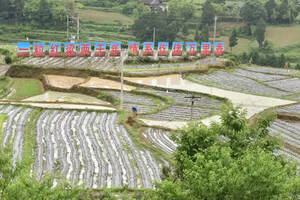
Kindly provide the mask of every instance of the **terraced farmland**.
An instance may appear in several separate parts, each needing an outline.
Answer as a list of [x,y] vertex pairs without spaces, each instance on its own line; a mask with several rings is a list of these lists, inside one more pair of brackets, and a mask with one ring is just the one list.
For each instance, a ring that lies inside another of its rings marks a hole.
[[[160,181],[161,170],[161,166],[148,150],[137,148],[124,127],[118,124],[118,117],[117,113],[107,113],[54,110],[49,110],[45,109],[36,121],[36,139],[35,160],[33,166],[33,171],[40,180],[45,174],[57,173],[61,174],[74,184],[85,184],[86,188],[120,187],[126,185],[132,188],[153,188],[153,181]],[[4,122],[3,133],[3,145],[7,145],[9,141],[13,141],[14,154],[12,158],[21,160],[23,154],[24,130],[29,115],[34,109],[15,106],[0,106],[0,113],[7,114],[9,118]]]
[[31,108],[27,108],[11,106],[5,106],[1,105],[0,108],[0,114],[4,114],[8,116],[5,122],[3,123],[2,130],[3,135],[1,136],[2,142],[1,146],[4,147],[11,143],[12,143],[13,151],[13,164],[17,161],[21,161],[23,156],[24,136],[26,122],[28,121],[28,118],[32,110]]
[[[158,108],[159,105],[163,105],[165,103],[157,98],[155,103],[154,100],[154,99],[147,96],[134,94],[132,93],[125,92],[123,98],[124,102],[123,106],[129,111],[133,110],[132,109],[132,107],[136,107],[138,110],[138,114],[145,114],[150,112]],[[120,97],[120,92],[118,91],[106,91],[104,92],[112,96],[117,99],[121,98]]]
[[286,79],[288,78],[288,76],[278,75],[267,74],[258,72],[249,71],[249,70],[238,69],[234,71],[234,74],[247,77],[248,78],[250,78],[265,82],[270,81],[272,81]]
[[[183,120],[186,121],[191,120],[191,108],[186,106],[187,107],[181,106],[172,106],[153,114],[148,115],[147,114],[145,118],[154,120],[163,121],[179,121]],[[216,112],[219,110],[207,108],[203,108],[195,107],[193,110],[193,116],[192,120],[195,120],[210,116],[217,113]]]
[[291,92],[285,91],[283,91],[266,86],[246,77],[233,74],[222,71],[217,71],[216,73],[205,75],[193,75],[192,78],[203,83],[209,84],[226,89],[231,90],[233,90],[241,92],[245,92],[263,95],[284,96],[291,94]]
[[263,73],[279,75],[291,75],[297,73],[297,71],[296,70],[284,69],[280,68],[264,67],[246,67],[245,69],[249,70],[250,71]]
[[[170,98],[173,100],[173,104],[178,105],[190,106],[191,104],[191,99],[185,98],[186,97],[190,96],[192,95],[186,92],[165,91],[160,90],[140,89],[142,91],[153,93],[157,95],[163,96],[169,98]],[[200,97],[202,98],[196,100],[194,104],[195,107],[205,107],[220,108],[223,104],[223,102],[222,101],[207,97],[199,94],[200,95],[195,95],[193,96]]]
[[[153,93],[160,96],[166,97],[173,100],[172,105],[156,113],[151,114],[142,116],[144,118],[155,120],[170,121],[190,120],[191,112],[191,99],[184,98],[192,95],[187,93],[182,92],[168,91],[153,90],[145,89],[140,89],[141,91]],[[224,102],[218,100],[201,95],[194,95],[202,98],[195,101],[193,112],[193,120],[195,120],[213,115],[220,111],[220,109]]]
[[[275,120],[269,129],[272,136],[273,135],[280,134],[278,137],[282,138],[286,144],[294,149],[300,149],[300,123],[298,122],[287,122],[280,120]],[[288,155],[288,157],[297,158],[295,159],[300,160],[300,156],[299,153],[291,151],[291,149],[289,148],[284,148],[283,150],[285,155]]]
[[146,139],[154,146],[159,148],[167,153],[172,154],[176,149],[178,145],[172,140],[170,138],[172,133],[159,129],[148,128],[143,134]]
[[289,79],[275,81],[272,81],[267,83],[268,85],[278,88],[282,90],[289,91],[296,93],[299,93],[300,91],[300,79],[298,78],[293,78]]
[[95,70],[107,70],[114,71],[118,70],[118,66],[121,60],[120,56],[115,58],[107,56],[105,57],[81,57],[65,58],[61,57],[57,58],[58,57],[54,57],[34,58],[36,57],[28,58],[23,60],[22,63],[25,64],[37,66],[45,66],[57,68],[87,68]]
[[177,63],[172,63],[154,64],[146,64],[134,65],[130,65],[130,64],[125,66],[125,69],[153,69],[158,68],[156,69],[163,68],[168,68],[181,67],[188,66],[205,65],[214,65],[219,64],[219,63],[224,61],[224,59],[222,59],[216,58],[218,59],[210,58],[207,58],[199,60],[197,62],[193,62]]
[[295,105],[286,106],[278,108],[277,111],[282,112],[289,112],[293,113],[300,114],[300,104],[293,104]]

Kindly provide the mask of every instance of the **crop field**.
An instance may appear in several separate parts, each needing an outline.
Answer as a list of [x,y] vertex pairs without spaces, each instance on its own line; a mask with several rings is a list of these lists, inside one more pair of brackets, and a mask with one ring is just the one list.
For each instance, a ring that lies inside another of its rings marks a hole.
[[[137,147],[124,127],[118,123],[118,113],[106,113],[81,111],[51,110],[44,109],[38,117],[35,125],[36,135],[35,159],[32,168],[37,178],[40,179],[47,174],[57,173],[62,175],[73,184],[83,184],[87,188],[96,188],[128,186],[132,188],[153,188],[153,181],[160,181],[161,170],[161,166],[148,150]],[[17,106],[4,106],[0,105],[0,114],[5,114],[8,116],[3,124],[2,145],[6,145],[11,141],[14,149],[13,160],[22,160],[24,140],[24,130],[29,120],[29,115],[34,109]]]
[[295,74],[300,71],[298,71],[289,69],[290,70],[280,68],[264,67],[245,67],[245,69],[250,71],[262,73],[278,75],[284,75],[286,76]]
[[61,57],[59,58],[50,57],[38,58],[33,57],[25,59],[21,61],[24,64],[38,66],[36,67],[44,66],[58,68],[71,68],[78,69],[85,68],[96,70],[109,70],[114,71],[118,70],[121,59],[120,57],[112,58],[114,57],[110,57],[109,58],[108,53],[106,57],[87,57],[89,58],[84,57],[64,58]]
[[279,80],[286,79],[290,78],[288,76],[278,75],[267,74],[256,72],[250,71],[248,70],[238,69],[234,71],[234,74],[241,76],[245,76],[245,77],[257,80],[264,82],[270,81],[274,81]]
[[[162,105],[165,103],[160,100],[156,98],[154,99],[147,96],[134,94],[132,93],[125,92],[123,97],[124,105],[125,109],[129,111],[133,110],[132,109],[132,107],[136,107],[138,111],[138,114],[145,114],[150,112],[154,110],[160,108],[158,107]],[[118,91],[105,91],[105,93],[110,95],[114,97],[112,98],[119,99],[120,97],[120,92]]]
[[196,65],[215,65],[225,60],[218,58],[205,58],[200,60],[199,60],[196,62],[192,62],[174,63],[170,63],[152,64],[143,64],[143,63],[136,65],[131,65],[129,64],[124,67],[126,70],[133,69],[153,69],[158,68],[156,69],[165,68],[183,67],[184,67]]
[[206,75],[192,75],[192,79],[201,83],[212,85],[218,87],[225,88],[223,89],[233,90],[241,92],[245,92],[263,95],[281,96],[285,96],[291,94],[291,92],[281,90],[272,88],[262,84],[256,81],[243,76],[241,76],[234,74],[222,71],[216,71],[218,72]]
[[158,148],[159,148],[165,152],[170,154],[174,153],[178,145],[171,139],[171,134],[170,132],[159,129],[148,128],[143,134],[146,139],[154,146]]
[[[43,66],[47,67],[60,68],[84,69],[99,70],[112,71],[116,71],[120,70],[120,65],[122,57],[112,57],[108,56],[109,52],[107,52],[106,57],[83,57],[65,58],[61,57],[57,58],[47,56],[42,58],[38,58],[32,57],[21,60],[21,64],[32,65],[37,67],[41,67]],[[157,64],[148,64],[142,63],[135,65],[125,65],[124,68],[125,71],[144,70],[155,70],[177,68],[181,68],[194,66],[205,65],[213,65],[220,64],[224,59],[205,58],[195,62],[172,63],[166,64],[167,63]],[[126,51],[123,52],[126,54]]]
[[288,112],[293,113],[300,114],[300,104],[296,104],[294,105],[286,106],[278,108],[277,111],[282,112]]
[[[181,106],[171,106],[156,113],[145,116],[145,118],[154,120],[165,121],[179,121],[184,120],[186,121],[191,120],[191,108],[186,106],[187,107]],[[216,114],[218,110],[214,109],[206,108],[202,108],[196,107],[194,108],[193,109],[193,116],[192,120],[197,120],[206,117]]]
[[[171,121],[179,121],[183,120],[187,121],[191,119],[191,100],[186,98],[192,95],[187,93],[182,92],[166,91],[154,90],[144,89],[140,89],[141,91],[153,93],[157,95],[169,98],[172,102],[168,107],[158,111],[158,112],[148,115],[144,115],[140,117],[154,120]],[[224,104],[221,101],[201,95],[194,95],[201,98],[195,101],[193,111],[193,120],[198,120],[198,119],[210,116],[219,112],[221,107]]]
[[[191,104],[191,100],[185,97],[189,97],[193,94],[191,94],[184,92],[167,91],[157,90],[143,89],[139,89],[142,91],[153,93],[162,96],[167,97],[173,100],[173,104],[176,105],[190,106]],[[198,97],[202,97],[201,98],[196,100],[194,104],[195,107],[206,107],[219,109],[224,104],[219,100],[207,97],[199,94],[194,96]]]
[[300,79],[298,78],[293,78],[289,79],[275,81],[272,81],[267,83],[268,85],[278,88],[282,90],[289,91],[296,93],[299,93],[300,91]]
[[0,135],[1,141],[1,147],[5,147],[11,143],[13,148],[13,163],[16,163],[16,161],[21,161],[22,159],[23,154],[24,136],[25,126],[29,116],[33,109],[27,108],[10,106],[6,106],[0,105],[0,114],[7,116],[4,121],[3,117],[2,120],[2,124],[0,133],[2,133],[1,137]]
[[[269,129],[271,134],[272,135],[283,139],[284,143],[285,143],[294,148],[299,149],[300,147],[300,123],[298,122],[287,122],[280,120],[275,120]],[[288,157],[295,158],[295,156],[298,161],[300,158],[299,151],[298,154],[285,147],[283,150],[288,156]]]

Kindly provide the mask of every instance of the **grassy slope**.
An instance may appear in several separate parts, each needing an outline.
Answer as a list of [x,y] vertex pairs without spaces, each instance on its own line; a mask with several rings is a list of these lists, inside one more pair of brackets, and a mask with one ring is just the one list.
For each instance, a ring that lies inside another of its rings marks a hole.
[[107,12],[96,10],[80,10],[80,14],[82,21],[92,21],[101,24],[117,24],[121,23],[123,25],[128,25],[133,24],[133,20],[130,18],[126,16],[119,13],[111,12]]
[[7,116],[8,115],[0,114],[0,147],[2,144],[2,133],[3,135],[2,130],[3,124],[5,121],[7,117]]
[[42,84],[39,80],[35,79],[19,78],[14,78],[13,81],[12,90],[13,88],[16,92],[12,94],[14,95],[9,96],[9,100],[20,100],[33,96],[38,95],[43,93],[44,91]]
[[[295,44],[300,44],[300,25],[293,25],[289,26],[268,26],[266,32],[266,39],[270,41],[271,41],[274,46],[275,49],[279,49],[283,48],[284,53],[292,53],[296,51],[300,51],[298,46]],[[254,40],[250,40],[243,38],[239,38],[239,44],[235,47],[233,48],[233,52],[236,53],[246,51],[251,47],[257,47],[258,45],[256,41]],[[226,42],[226,50],[230,52],[229,43],[229,37],[227,36],[223,36],[218,39]],[[290,52],[286,52],[286,48],[292,46],[293,44],[294,48],[289,48]]]

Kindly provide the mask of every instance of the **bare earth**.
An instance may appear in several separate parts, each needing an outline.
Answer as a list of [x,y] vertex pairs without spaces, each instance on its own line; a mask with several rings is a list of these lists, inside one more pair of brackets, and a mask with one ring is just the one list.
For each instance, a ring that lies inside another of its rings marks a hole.
[[65,76],[57,75],[45,75],[43,76],[47,79],[46,80],[51,86],[65,89],[69,89],[73,87],[75,85],[80,84],[84,82],[85,82],[85,80],[84,78],[76,77]]
[[[168,76],[151,77],[143,78],[125,78],[129,81],[146,85],[156,86],[164,88],[178,89],[183,90],[208,94],[219,97],[225,98],[229,100],[236,106],[240,106],[247,110],[247,117],[249,118],[256,114],[260,113],[266,109],[273,107],[295,103],[296,102],[274,98],[260,96],[235,92],[227,90],[206,86],[199,84],[194,83],[190,81],[182,79],[180,75],[170,75]],[[183,122],[163,122],[147,120],[143,120],[146,124],[152,125],[163,126],[174,129],[179,128],[187,124]],[[214,116],[203,120],[204,124],[209,124],[213,121],[218,121],[220,120],[218,116]]]
[[111,105],[110,103],[97,99],[97,98],[86,95],[75,93],[66,93],[60,92],[48,91],[43,94],[24,99],[24,101],[35,101],[39,102],[43,101],[48,102],[62,102],[79,103],[94,104],[107,105]]
[[[107,79],[103,79],[95,77],[92,77],[91,79],[83,84],[79,85],[82,87],[92,88],[107,89],[115,89],[119,90],[121,89],[121,85],[120,82],[108,80]],[[130,91],[135,89],[136,88],[128,85],[125,85],[123,86],[125,91]]]

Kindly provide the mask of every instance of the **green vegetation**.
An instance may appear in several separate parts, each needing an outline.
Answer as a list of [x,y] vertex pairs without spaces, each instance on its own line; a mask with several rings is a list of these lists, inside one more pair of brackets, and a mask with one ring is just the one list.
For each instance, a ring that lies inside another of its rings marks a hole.
[[0,3],[1,7],[0,8],[0,22],[9,23],[14,23],[29,24],[34,27],[45,26],[50,27],[54,25],[56,29],[64,27],[66,23],[66,17],[67,13],[74,13],[75,9],[75,5],[74,0],[69,0],[65,1],[55,0],[50,1],[48,0],[17,0],[13,1],[1,0]]
[[280,157],[275,157],[272,151],[279,148],[278,141],[269,136],[268,126],[274,118],[274,114],[272,112],[257,118],[255,125],[250,125],[248,120],[245,117],[245,112],[238,108],[233,108],[230,104],[224,111],[221,117],[223,121],[219,124],[215,123],[210,127],[200,124],[193,124],[181,131],[180,137],[174,137],[179,144],[176,154],[176,175],[169,175],[169,177],[161,183],[157,184],[155,191],[150,193],[148,199],[158,199],[162,200],[177,199],[195,200],[204,199],[290,199],[295,199],[299,195],[300,189],[298,173],[299,172],[295,165],[284,160]]
[[3,133],[2,130],[3,124],[7,118],[7,115],[3,114],[0,114],[0,145],[2,145],[2,137]]
[[22,100],[29,97],[41,94],[45,91],[44,90],[42,84],[39,80],[35,79],[18,78],[14,78],[13,81],[13,83],[11,87],[12,89],[12,95],[10,96],[9,97],[10,100]]
[[109,94],[105,92],[100,91],[98,96],[97,98],[107,102],[109,102],[113,105],[119,105],[120,101],[119,103],[119,99],[116,98]]
[[1,78],[0,81],[0,96],[1,98],[6,96],[10,91],[10,88],[13,82],[11,78],[5,77],[3,78]]
[[130,18],[126,16],[119,13],[111,12],[106,12],[97,10],[83,9],[84,10],[80,10],[81,19],[85,22],[91,21],[99,24],[114,24],[129,25],[133,23],[133,20]]

